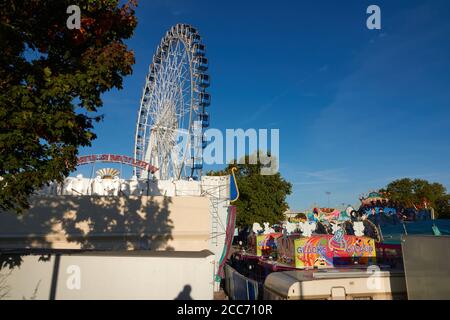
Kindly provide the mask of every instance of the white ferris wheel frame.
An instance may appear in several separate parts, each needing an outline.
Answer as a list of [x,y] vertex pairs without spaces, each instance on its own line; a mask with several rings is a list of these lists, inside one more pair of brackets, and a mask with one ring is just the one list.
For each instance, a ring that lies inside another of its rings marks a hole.
[[[193,123],[199,116],[208,117],[205,109],[206,105],[200,100],[201,95],[210,95],[205,91],[209,84],[209,77],[206,73],[208,67],[204,52],[199,54],[196,49],[203,45],[196,29],[188,25],[178,24],[168,31],[158,47],[149,70],[140,105],[136,130],[134,158],[147,162],[159,169],[155,174],[156,179],[167,180],[172,178],[177,180],[191,176],[195,170],[199,170],[201,175],[201,166],[195,164],[195,159],[192,153],[194,128]],[[149,173],[137,168],[134,174],[140,178],[148,178]]]

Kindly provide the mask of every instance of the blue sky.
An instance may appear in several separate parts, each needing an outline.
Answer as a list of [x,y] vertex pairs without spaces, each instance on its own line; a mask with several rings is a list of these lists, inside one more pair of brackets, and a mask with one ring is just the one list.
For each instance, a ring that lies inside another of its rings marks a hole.
[[[137,56],[133,75],[125,79],[123,90],[104,94],[104,121],[95,128],[98,136],[92,148],[82,150],[81,154],[112,152],[132,155],[136,117],[145,77],[154,52],[166,30],[176,23],[188,23],[198,28],[207,47],[212,83],[210,91],[214,100],[210,110],[213,128],[280,128],[280,170],[284,177],[293,184],[293,194],[288,198],[291,209],[304,209],[316,204],[327,205],[326,191],[331,192],[330,205],[357,204],[359,194],[384,186],[391,180],[404,177],[421,178],[439,182],[450,188],[450,30],[450,2],[446,0],[420,1],[411,0],[381,1],[350,0],[346,1],[239,1],[233,0],[221,1],[141,0],[137,12],[139,24],[134,37],[128,43]],[[366,8],[373,3],[379,5],[382,13],[382,30],[367,30],[366,25]]]

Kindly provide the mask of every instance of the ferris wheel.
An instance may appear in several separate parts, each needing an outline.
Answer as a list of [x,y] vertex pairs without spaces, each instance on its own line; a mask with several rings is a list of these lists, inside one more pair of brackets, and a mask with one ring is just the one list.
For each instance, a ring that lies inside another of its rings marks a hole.
[[[208,60],[206,56],[206,49],[197,30],[188,24],[177,24],[170,29],[162,39],[155,53],[147,76],[139,111],[136,129],[134,154],[136,159],[144,161],[159,169],[155,174],[156,179],[167,180],[172,178],[177,180],[201,176],[203,167],[202,160],[202,151],[206,146],[203,136],[204,131],[209,125],[209,116],[207,109],[211,102],[211,96],[206,91],[210,84],[210,77],[208,73]],[[140,169],[135,169],[135,175],[140,178],[148,178],[148,172]]]

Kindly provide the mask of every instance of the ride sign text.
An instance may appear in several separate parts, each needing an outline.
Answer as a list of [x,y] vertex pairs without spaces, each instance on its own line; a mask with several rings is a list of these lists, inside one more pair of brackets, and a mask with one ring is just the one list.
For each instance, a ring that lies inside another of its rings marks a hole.
[[118,163],[127,165],[151,172],[151,173],[155,173],[159,169],[144,161],[135,159],[131,157],[121,155],[107,154],[101,155],[94,155],[82,156],[78,158],[77,166],[81,166],[97,162],[110,163]]

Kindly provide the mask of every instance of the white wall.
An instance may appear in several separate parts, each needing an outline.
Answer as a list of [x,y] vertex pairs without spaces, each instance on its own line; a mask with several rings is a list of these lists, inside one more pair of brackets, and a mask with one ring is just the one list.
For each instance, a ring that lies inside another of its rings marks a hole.
[[131,299],[142,300],[171,300],[175,299],[212,300],[213,296],[214,256],[205,250],[204,252],[192,254],[184,254],[174,253],[163,256],[153,256],[148,253],[116,255],[112,253],[97,255],[82,254],[78,255],[61,255],[59,262],[59,267],[55,269],[55,258],[54,254],[48,261],[41,261],[39,256],[23,256],[21,266],[10,270],[5,268],[0,271],[0,276],[4,278],[3,285],[7,292],[5,299],[16,300],[28,299],[45,300],[53,298],[57,300],[99,299],[104,300],[127,300]]
[[208,242],[210,238],[211,225],[208,199],[203,197],[164,197],[160,196],[146,197],[63,196],[37,196],[31,199],[31,209],[20,216],[13,212],[0,212],[0,249],[48,248],[55,249],[111,250],[200,251],[209,249]]

